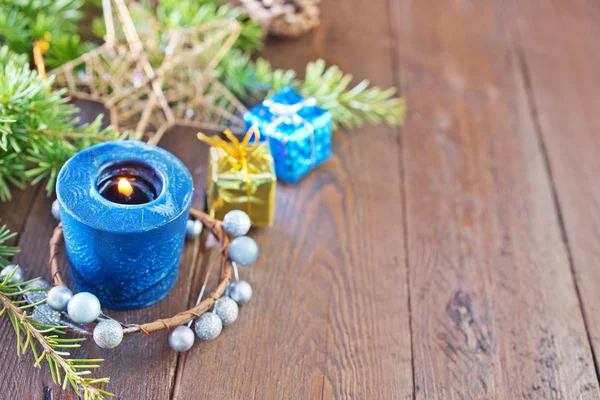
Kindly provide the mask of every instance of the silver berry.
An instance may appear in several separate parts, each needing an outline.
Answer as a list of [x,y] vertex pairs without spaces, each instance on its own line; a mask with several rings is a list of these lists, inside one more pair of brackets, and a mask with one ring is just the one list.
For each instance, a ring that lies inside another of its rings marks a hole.
[[219,336],[222,330],[222,321],[215,313],[211,312],[206,312],[199,317],[196,321],[195,326],[195,330],[196,334],[200,339],[205,340],[212,340]]
[[232,240],[229,246],[228,250],[230,259],[236,263],[243,266],[252,264],[256,261],[259,255],[259,249],[257,244],[252,238],[245,236],[240,236]]
[[69,316],[74,322],[81,323],[90,323],[96,320],[100,316],[101,310],[100,302],[93,294],[86,292],[81,292],[72,297],[68,304],[67,311]]
[[60,211],[58,200],[54,200],[53,204],[52,202],[51,211],[52,215],[55,219],[59,221],[61,220]]
[[253,292],[251,286],[248,282],[241,280],[234,282],[230,284],[229,289],[229,297],[239,304],[247,304],[251,300]]
[[47,298],[48,289],[50,288],[50,283],[40,279],[29,283],[23,288],[30,291],[24,293],[24,296],[29,303],[32,304],[37,303]]
[[120,323],[111,319],[107,319],[109,320],[104,320],[97,324],[93,332],[93,338],[96,344],[100,347],[106,349],[111,349],[117,347],[121,342],[123,338],[123,329]]
[[24,273],[22,269],[16,265],[12,264],[3,268],[0,274],[0,280],[3,281],[12,274],[13,274],[11,278],[9,279],[8,284],[16,284],[20,283],[24,281]]
[[189,238],[194,238],[199,237],[203,230],[203,226],[202,223],[198,220],[196,220],[188,219],[186,223],[186,237]]
[[236,302],[229,297],[225,296],[220,298],[215,302],[213,311],[221,320],[224,327],[232,323],[238,318],[239,308]]
[[225,215],[223,219],[222,225],[225,231],[230,235],[236,237],[245,235],[250,229],[251,225],[251,221],[249,216],[244,212],[240,210],[232,210]]
[[56,286],[49,290],[47,298],[47,304],[53,309],[57,311],[62,311],[66,310],[70,300],[72,299],[73,295],[72,291],[68,288],[64,286]]
[[184,325],[179,326],[169,333],[169,344],[171,348],[175,351],[180,352],[185,352],[193,346],[195,338],[194,333],[191,328]]

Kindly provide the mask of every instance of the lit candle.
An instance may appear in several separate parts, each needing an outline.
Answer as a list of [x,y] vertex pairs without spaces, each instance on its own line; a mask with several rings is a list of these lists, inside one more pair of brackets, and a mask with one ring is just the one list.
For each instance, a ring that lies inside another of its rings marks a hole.
[[91,147],[77,154],[67,162],[59,174],[57,182],[57,193],[67,253],[71,264],[71,275],[79,292],[90,292],[96,295],[104,306],[114,309],[130,309],[150,305],[164,297],[174,285],[178,276],[179,265],[192,196],[193,186],[191,176],[185,167],[176,157],[164,150],[141,142],[109,142]]

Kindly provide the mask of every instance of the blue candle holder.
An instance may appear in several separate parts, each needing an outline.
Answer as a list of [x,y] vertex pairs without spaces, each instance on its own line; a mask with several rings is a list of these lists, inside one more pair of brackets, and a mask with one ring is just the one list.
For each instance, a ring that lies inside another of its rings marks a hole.
[[193,184],[190,174],[181,161],[165,150],[138,141],[120,141],[100,144],[89,148],[75,155],[64,165],[59,174],[56,187],[67,254],[71,264],[71,274],[77,290],[91,292],[99,298],[103,306],[113,309],[130,309],[148,306],[164,298],[176,283],[185,236],[185,228],[192,200]]

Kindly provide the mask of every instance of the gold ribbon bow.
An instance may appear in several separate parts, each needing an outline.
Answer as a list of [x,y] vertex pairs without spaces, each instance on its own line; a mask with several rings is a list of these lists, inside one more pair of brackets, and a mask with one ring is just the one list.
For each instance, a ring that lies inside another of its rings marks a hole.
[[43,56],[48,50],[50,45],[51,35],[49,32],[45,32],[43,38],[35,41],[33,45],[33,54],[34,62],[38,70],[40,77],[45,81],[47,77],[46,75],[45,64]]
[[[218,136],[214,136],[210,137],[200,132],[197,135],[198,139],[216,148],[224,151],[227,155],[227,161],[229,165],[229,172],[235,172],[240,171],[243,175],[246,188],[247,202],[247,213],[251,216],[251,207],[252,183],[251,174],[263,172],[259,167],[260,163],[253,163],[252,161],[260,161],[270,158],[270,153],[264,144],[260,144],[260,132],[256,126],[252,126],[247,132],[241,141],[237,139],[229,129],[225,130],[224,134],[229,141],[225,140]],[[253,135],[255,135],[253,144],[249,144]]]

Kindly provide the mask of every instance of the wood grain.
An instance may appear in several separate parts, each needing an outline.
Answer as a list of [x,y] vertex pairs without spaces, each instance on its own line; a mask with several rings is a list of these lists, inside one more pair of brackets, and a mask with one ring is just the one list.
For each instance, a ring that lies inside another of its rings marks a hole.
[[[540,1],[351,0],[322,2],[323,20],[319,29],[295,41],[270,40],[265,55],[276,66],[303,70],[308,61],[321,57],[360,78],[385,86],[397,84],[408,98],[409,114],[404,130],[368,126],[334,134],[334,158],[295,186],[278,185],[276,222],[272,228],[251,230],[263,253],[258,263],[240,272],[256,290],[252,302],[241,309],[239,319],[215,341],[197,344],[190,352],[178,356],[168,349],[166,333],[130,338],[114,351],[103,351],[90,342],[76,354],[107,359],[98,375],[113,377],[107,388],[123,399],[409,399],[543,399],[600,398],[592,348],[600,355],[600,297],[597,293],[600,213],[600,186],[597,182],[600,117],[596,110],[600,63],[596,39],[600,33],[600,5],[590,0],[548,3]],[[31,275],[46,274],[47,245],[53,225],[49,200],[39,187],[15,192],[15,201],[0,204],[0,217],[20,234],[22,253],[15,258]],[[0,318],[0,345],[2,349],[0,399],[70,399],[74,396],[52,384],[47,369],[35,370],[27,357],[17,359],[11,326]],[[172,314],[193,304],[202,274],[188,268],[199,252],[203,271],[216,254],[201,241],[186,244],[181,280],[165,301],[147,309],[116,314],[122,320],[141,322]],[[177,155],[192,172],[195,186],[194,207],[203,206],[208,151],[191,129],[176,128],[160,144]],[[84,120],[95,117],[99,106],[82,103]]]
[[[597,289],[600,278],[600,231],[600,188],[598,184],[600,141],[600,116],[598,112],[600,55],[597,50],[600,31],[600,5],[594,1],[553,2],[552,7],[541,1],[522,2],[510,1],[506,7],[515,43],[519,52],[530,91],[530,109],[536,121],[539,134],[544,144],[555,185],[556,195],[572,257],[572,261],[592,344],[595,351],[597,367],[600,350],[600,294]],[[534,17],[536,25],[529,23]]]
[[[25,190],[20,190],[16,188],[12,188],[13,199],[11,201],[4,203],[0,203],[0,226],[6,224],[12,232],[21,232],[30,211],[36,195],[39,191],[43,190],[42,185],[37,185],[39,186],[26,188]],[[6,243],[12,245],[18,244],[19,237],[17,236]]]
[[[260,261],[241,274],[253,284],[255,292],[252,302],[243,308],[237,321],[225,329],[218,340],[196,346],[186,355],[180,379],[174,393],[175,399],[296,399],[319,398],[396,399],[412,397],[411,361],[403,230],[401,185],[398,169],[399,164],[398,133],[392,129],[366,127],[348,132],[336,132],[334,140],[334,158],[295,186],[278,185],[276,223],[272,228],[251,232],[261,248]],[[368,78],[381,85],[392,85],[393,77],[389,31],[385,1],[323,2],[323,24],[314,33],[295,42],[269,42],[266,56],[279,67],[291,67],[301,71],[308,61],[321,57],[356,75],[357,79]]]
[[[547,174],[527,100],[526,90],[501,2],[422,0],[391,1],[398,39],[398,62],[401,72],[401,85],[411,108],[405,129],[404,158],[407,235],[416,398],[476,398],[505,399],[598,398],[598,384],[591,353]],[[534,30],[538,24],[537,9],[545,7],[540,3],[528,16],[527,22]]]
[[[13,198],[10,202],[4,203],[0,203],[0,224],[6,223],[13,232],[21,232],[27,218],[36,194],[39,192],[39,188],[29,188],[23,191],[15,189],[13,191]],[[5,393],[14,393],[21,381],[18,377],[23,370],[21,365],[15,365],[14,359],[12,363],[4,362],[10,358],[4,355],[10,352],[16,351],[17,343],[12,327],[9,322],[0,320],[0,345],[3,348],[2,357],[3,362],[0,363],[0,376],[7,377],[7,379],[0,384],[0,394]],[[18,235],[7,243],[13,245],[19,244],[22,235]],[[8,379],[8,375],[15,374]]]

